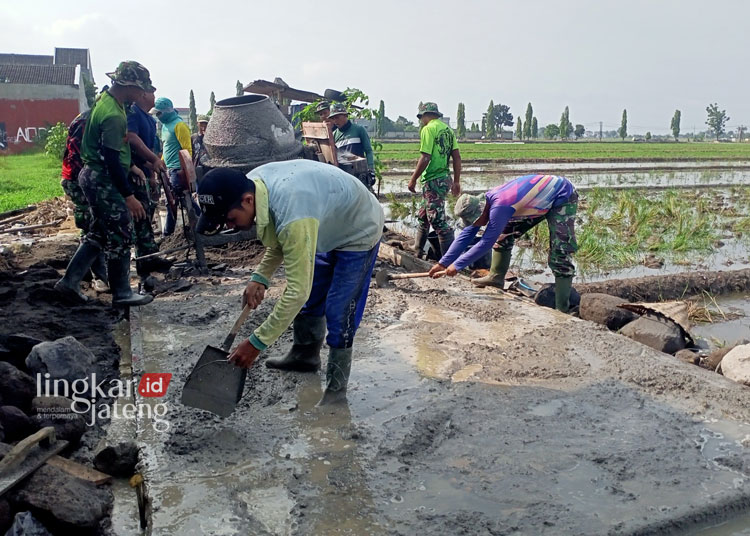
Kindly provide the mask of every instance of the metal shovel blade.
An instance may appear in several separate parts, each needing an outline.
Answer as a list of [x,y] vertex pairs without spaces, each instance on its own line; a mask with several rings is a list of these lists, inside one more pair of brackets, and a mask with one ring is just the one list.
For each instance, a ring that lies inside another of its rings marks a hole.
[[378,288],[387,288],[390,284],[390,274],[385,270],[380,270],[376,272],[376,284]]
[[219,348],[207,346],[189,376],[183,388],[181,400],[183,405],[205,410],[225,418],[231,415],[242,396],[246,378],[247,370],[237,366],[227,361],[229,353]]

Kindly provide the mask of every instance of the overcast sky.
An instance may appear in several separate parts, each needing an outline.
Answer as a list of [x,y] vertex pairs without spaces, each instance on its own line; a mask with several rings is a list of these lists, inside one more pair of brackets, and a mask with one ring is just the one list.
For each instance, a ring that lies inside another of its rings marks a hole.
[[37,0],[18,2],[3,0],[0,6],[0,52],[52,54],[55,46],[90,48],[97,86],[107,83],[106,75],[123,59],[135,59],[149,68],[158,95],[172,98],[176,106],[187,106],[190,88],[194,90],[199,114],[208,110],[210,92],[214,90],[217,100],[234,95],[236,81],[283,78],[290,86],[322,93],[326,88],[358,87],[370,96],[373,108],[383,98],[389,118],[414,118],[419,101],[436,101],[444,114],[454,119],[458,101],[466,104],[467,120],[480,120],[490,101],[509,105],[514,116],[523,115],[530,100],[540,125],[558,121],[565,105],[569,105],[571,121],[596,131],[601,120],[606,131],[618,128],[623,108],[627,108],[630,133],[666,132],[675,109],[682,110],[682,131],[705,130],[705,106],[715,101],[728,112],[730,129],[750,122],[747,22],[750,18],[750,3],[746,0],[500,0],[428,1],[388,0],[345,2],[284,0],[256,2],[223,0],[125,2]]

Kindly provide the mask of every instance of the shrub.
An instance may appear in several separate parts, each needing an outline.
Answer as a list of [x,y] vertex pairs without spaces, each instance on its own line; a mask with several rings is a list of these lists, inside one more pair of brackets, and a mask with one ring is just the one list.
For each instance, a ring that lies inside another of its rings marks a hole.
[[46,155],[62,160],[64,151],[66,146],[66,142],[68,133],[68,128],[63,122],[59,122],[48,130],[44,147]]

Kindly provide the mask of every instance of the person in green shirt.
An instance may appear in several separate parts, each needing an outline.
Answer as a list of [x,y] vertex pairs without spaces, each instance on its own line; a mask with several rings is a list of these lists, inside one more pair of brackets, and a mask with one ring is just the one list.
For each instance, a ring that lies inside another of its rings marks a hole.
[[[445,216],[445,199],[449,191],[456,197],[460,194],[461,159],[455,135],[451,127],[439,119],[443,116],[436,103],[428,102],[420,105],[417,116],[421,124],[420,139],[420,157],[408,184],[408,189],[416,194],[417,179],[421,182],[423,200],[417,216],[419,226],[414,249],[418,256],[422,254],[431,226],[437,233],[441,251],[437,252],[438,258],[447,252],[454,238],[453,231]],[[453,161],[453,180],[450,176],[448,162],[451,157]]]
[[139,220],[146,217],[145,208],[135,197],[133,187],[127,176],[131,163],[131,151],[127,139],[127,121],[125,104],[139,99],[143,93],[156,91],[151,83],[149,71],[136,61],[125,61],[120,63],[116,71],[107,74],[112,81],[112,86],[100,95],[87,122],[81,145],[81,156],[84,166],[79,176],[79,184],[89,204],[92,218],[90,228],[70,262],[63,278],[55,284],[55,289],[65,296],[77,302],[85,302],[89,299],[80,290],[81,280],[102,250],[106,253],[109,283],[112,293],[112,304],[118,306],[137,306],[149,303],[154,298],[133,293],[130,284],[130,250],[132,243],[132,219]]

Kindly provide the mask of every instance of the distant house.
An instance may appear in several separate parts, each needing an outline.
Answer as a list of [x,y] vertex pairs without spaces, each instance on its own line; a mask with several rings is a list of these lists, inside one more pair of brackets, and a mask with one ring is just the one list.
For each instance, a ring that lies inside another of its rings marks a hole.
[[17,153],[33,146],[35,138],[42,132],[59,122],[68,123],[80,112],[88,109],[83,78],[87,77],[93,82],[90,58],[88,49],[55,48],[55,56],[16,54],[0,54],[0,154]]
[[174,107],[175,111],[177,112],[179,117],[186,123],[189,124],[189,116],[190,112],[189,108],[183,107]]

